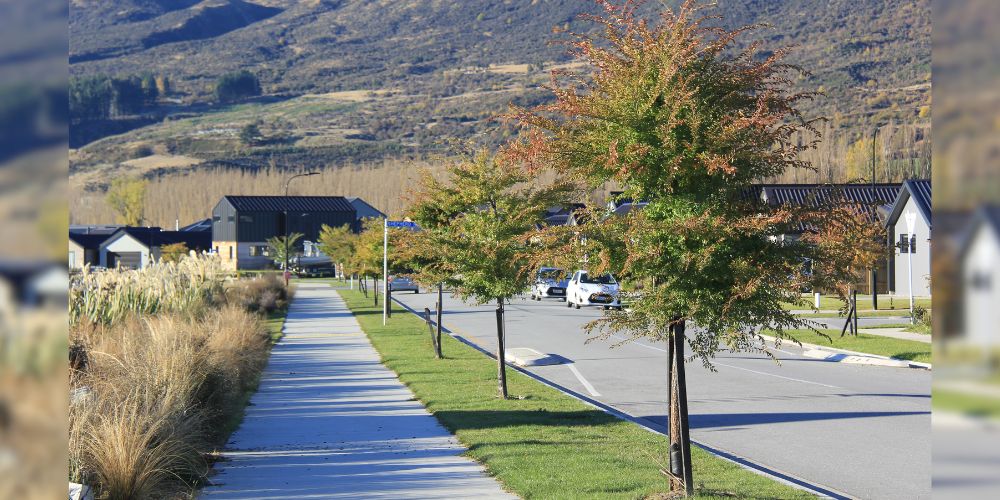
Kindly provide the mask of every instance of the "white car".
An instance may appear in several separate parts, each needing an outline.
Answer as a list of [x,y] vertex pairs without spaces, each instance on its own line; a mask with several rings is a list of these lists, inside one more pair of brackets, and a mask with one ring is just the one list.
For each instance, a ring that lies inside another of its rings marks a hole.
[[612,308],[621,309],[621,304],[619,300],[619,285],[611,274],[606,274],[599,276],[591,276],[587,270],[577,270],[569,281],[567,288],[567,307],[575,307],[579,309],[583,306],[595,305],[602,306],[606,309]]
[[530,290],[530,299],[540,301],[544,298],[556,298],[560,300],[566,300],[566,289],[568,282],[562,269],[547,267],[541,267],[536,274],[536,279]]

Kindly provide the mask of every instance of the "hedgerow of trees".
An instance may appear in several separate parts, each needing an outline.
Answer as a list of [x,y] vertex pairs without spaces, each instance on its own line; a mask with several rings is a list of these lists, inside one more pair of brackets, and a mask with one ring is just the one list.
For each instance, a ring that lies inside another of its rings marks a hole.
[[218,102],[223,103],[230,103],[261,94],[261,89],[258,77],[252,73],[246,70],[240,70],[242,71],[227,73],[221,76],[215,83],[215,97]]

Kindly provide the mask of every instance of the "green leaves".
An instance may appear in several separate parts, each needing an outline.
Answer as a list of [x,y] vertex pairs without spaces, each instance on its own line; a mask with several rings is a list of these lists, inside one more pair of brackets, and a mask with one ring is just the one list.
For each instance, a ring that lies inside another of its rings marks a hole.
[[417,263],[416,280],[429,284],[444,282],[454,287],[459,295],[486,302],[509,298],[522,292],[530,283],[532,270],[546,246],[537,238],[546,208],[566,203],[575,191],[573,184],[561,179],[543,184],[536,173],[524,169],[521,165],[500,160],[485,151],[480,151],[470,160],[450,166],[444,181],[426,175],[415,195],[409,213],[412,219],[422,227],[421,231],[402,236],[401,250],[409,261]]
[[267,242],[269,249],[269,254],[274,262],[279,266],[283,267],[286,261],[290,261],[292,256],[297,252],[296,246],[298,242],[304,235],[298,232],[289,234],[286,240],[286,236],[276,236],[268,239]]
[[791,225],[789,212],[756,201],[751,186],[792,168],[809,167],[796,158],[807,147],[791,140],[800,131],[813,131],[811,122],[803,119],[794,105],[813,94],[791,93],[788,73],[797,69],[779,62],[784,52],[763,61],[753,58],[753,48],[740,52],[733,42],[754,27],[730,31],[712,26],[691,1],[679,9],[665,12],[657,25],[637,18],[630,4],[605,4],[605,15],[593,19],[606,30],[596,40],[580,37],[575,44],[575,55],[589,64],[591,73],[553,82],[557,103],[532,110],[514,108],[511,115],[527,129],[524,138],[509,148],[509,154],[539,167],[545,165],[595,186],[611,181],[623,187],[625,197],[648,202],[646,208],[621,216],[595,215],[580,229],[587,237],[591,272],[611,271],[632,282],[637,291],[624,298],[632,306],[624,312],[610,314],[588,325],[597,335],[666,338],[669,326],[678,320],[692,320],[700,327],[689,331],[690,345],[705,364],[724,343],[731,348],[751,348],[759,343],[758,328],[799,326],[799,320],[781,307],[781,302],[797,296],[806,281],[803,271],[804,260],[815,253],[811,245],[772,238]]

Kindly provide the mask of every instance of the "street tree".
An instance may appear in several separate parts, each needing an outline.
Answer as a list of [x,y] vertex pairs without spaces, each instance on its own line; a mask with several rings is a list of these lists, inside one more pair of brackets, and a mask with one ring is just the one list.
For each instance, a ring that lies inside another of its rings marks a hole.
[[342,271],[346,273],[346,269],[344,269],[352,258],[355,252],[355,246],[359,236],[354,233],[349,225],[343,225],[334,227],[324,224],[321,228],[318,240],[319,247],[322,252],[330,257],[331,261],[335,266],[340,265]]
[[106,201],[118,216],[118,222],[128,226],[138,226],[144,219],[145,200],[147,181],[140,178],[133,178],[119,177],[112,180],[106,194]]
[[287,261],[291,262],[293,256],[296,254],[298,241],[304,236],[302,233],[294,232],[287,236],[281,235],[272,237],[267,240],[269,255],[277,266],[283,268],[286,261],[286,248],[288,257]]
[[501,161],[486,151],[479,151],[473,158],[450,165],[443,180],[425,172],[416,191],[411,194],[409,215],[422,229],[410,234],[400,246],[409,257],[420,256],[420,265],[414,274],[418,280],[427,283],[446,283],[464,300],[473,299],[481,303],[495,302],[497,306],[497,334],[498,390],[501,398],[508,398],[505,365],[503,316],[505,301],[521,293],[529,286],[537,255],[543,250],[534,236],[547,208],[567,201],[575,192],[575,185],[565,180],[543,182],[534,170],[526,169],[518,163]]
[[164,262],[179,262],[184,256],[188,255],[190,251],[185,242],[178,242],[162,246],[161,251],[161,260]]
[[521,138],[504,153],[529,165],[549,165],[596,188],[609,181],[623,187],[622,197],[649,202],[644,208],[616,217],[594,217],[580,231],[605,237],[587,239],[591,272],[614,271],[644,285],[642,292],[629,297],[628,309],[609,312],[586,327],[599,339],[622,333],[628,339],[651,338],[670,345],[669,400],[672,490],[693,494],[684,376],[685,339],[693,357],[714,370],[711,360],[720,349],[769,352],[759,332],[766,327],[785,339],[784,330],[808,326],[781,304],[802,301],[800,291],[810,280],[802,263],[815,254],[815,247],[805,242],[784,242],[774,236],[792,231],[802,213],[783,207],[770,207],[758,201],[753,185],[795,168],[811,168],[798,154],[816,142],[799,143],[799,133],[818,138],[814,122],[803,117],[796,106],[815,93],[790,91],[801,70],[782,62],[788,51],[782,47],[759,57],[760,42],[736,46],[736,41],[754,30],[753,25],[729,31],[690,0],[677,9],[664,11],[656,23],[638,18],[635,3],[603,3],[603,14],[585,17],[600,26],[599,34],[573,36],[572,53],[589,67],[584,74],[553,74],[554,102],[531,109],[513,107],[507,117],[523,126]]

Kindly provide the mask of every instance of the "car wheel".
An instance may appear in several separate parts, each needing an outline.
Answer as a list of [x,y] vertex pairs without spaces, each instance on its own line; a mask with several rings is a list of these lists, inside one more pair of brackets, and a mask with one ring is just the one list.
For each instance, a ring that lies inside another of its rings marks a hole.
[[572,307],[572,303],[571,302],[567,300],[566,302],[567,306],[568,307]]
[[581,304],[579,302],[575,304],[575,308],[579,310],[581,308]]

